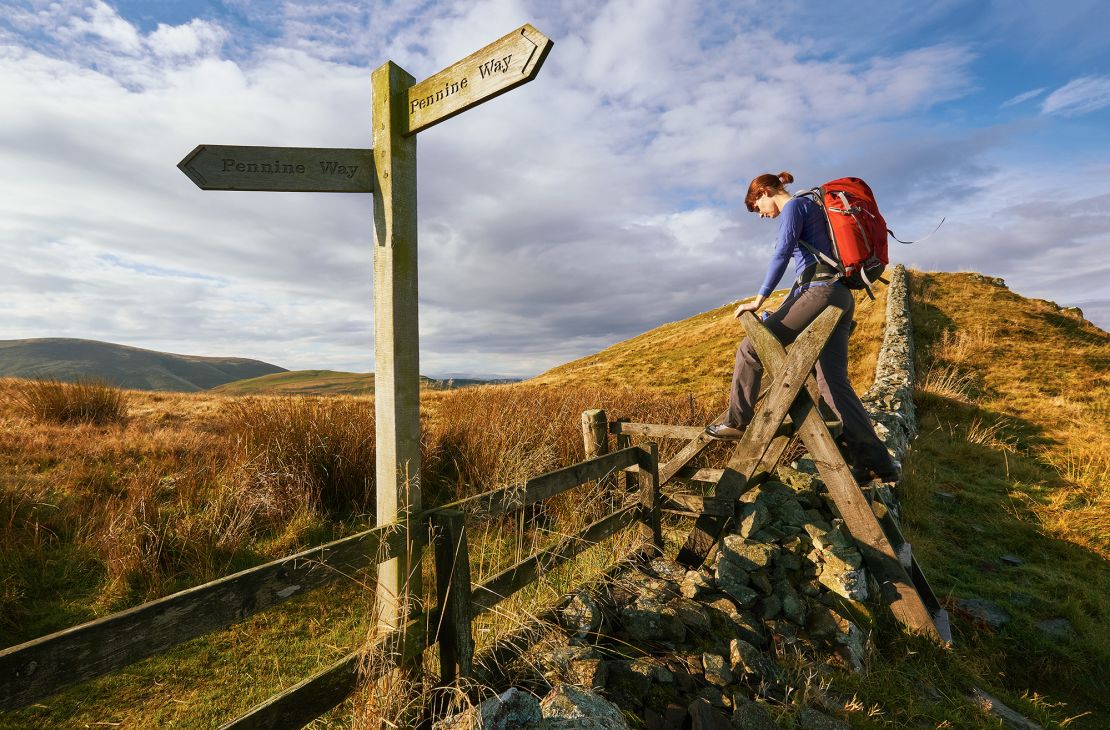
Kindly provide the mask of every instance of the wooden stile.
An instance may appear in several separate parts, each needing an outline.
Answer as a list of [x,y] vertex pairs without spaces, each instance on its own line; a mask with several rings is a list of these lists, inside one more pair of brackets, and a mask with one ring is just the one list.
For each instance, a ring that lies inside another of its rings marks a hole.
[[[803,386],[830,334],[843,314],[843,310],[830,306],[816,318],[797,338],[788,357],[775,377],[761,406],[744,432],[716,488],[716,498],[733,501],[755,484],[754,480],[775,436],[787,413]],[[677,561],[691,569],[699,567],[714,549],[728,520],[710,515],[703,515],[697,521],[678,556]]]
[[[933,619],[908,575],[901,565],[896,554],[823,421],[809,387],[816,388],[816,383],[806,370],[807,391],[792,405],[791,414],[831,496],[870,569],[879,581],[885,599],[897,619],[908,628],[940,640]],[[789,354],[769,330],[749,312],[740,319],[764,366],[774,378],[797,376],[789,369],[793,359],[793,347]]]

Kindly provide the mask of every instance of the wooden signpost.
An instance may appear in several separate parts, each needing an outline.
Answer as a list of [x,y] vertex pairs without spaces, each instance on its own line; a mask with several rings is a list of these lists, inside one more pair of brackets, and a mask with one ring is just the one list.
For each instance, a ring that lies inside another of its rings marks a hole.
[[202,190],[233,190],[366,193],[372,192],[374,176],[372,151],[367,149],[298,148],[215,145],[200,145],[177,165]]
[[[534,79],[553,43],[529,23],[421,82],[390,61],[372,72],[372,149],[297,148],[199,145],[177,166],[203,190],[238,190],[373,193],[374,251],[376,475],[376,518],[378,526],[398,522],[415,531],[422,528],[408,521],[420,511],[419,345],[418,340],[416,133]],[[408,551],[379,565],[377,590],[379,627],[386,631],[404,627],[408,613],[421,611],[420,540],[406,540]]]

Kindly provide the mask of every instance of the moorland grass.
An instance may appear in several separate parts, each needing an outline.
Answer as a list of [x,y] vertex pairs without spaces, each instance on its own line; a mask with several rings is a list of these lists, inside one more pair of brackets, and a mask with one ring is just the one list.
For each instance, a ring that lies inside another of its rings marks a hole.
[[120,424],[125,422],[127,417],[127,396],[125,391],[103,381],[79,379],[71,383],[52,378],[29,380],[26,385],[18,391],[16,403],[28,415],[40,421],[64,424],[86,423],[96,425]]

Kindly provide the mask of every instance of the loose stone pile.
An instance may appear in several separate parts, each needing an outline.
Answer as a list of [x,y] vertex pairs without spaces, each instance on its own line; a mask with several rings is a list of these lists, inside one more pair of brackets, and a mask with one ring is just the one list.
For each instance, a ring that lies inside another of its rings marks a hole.
[[[525,722],[516,717],[512,725],[498,724],[494,718],[503,701],[492,698],[469,718],[470,725],[444,724],[443,729],[464,727],[607,728],[627,727],[610,712],[596,709],[571,717],[558,708],[594,703],[600,708],[612,702],[626,716],[640,717],[647,728],[777,727],[772,717],[790,714],[802,729],[847,727],[829,713],[843,710],[843,704],[822,691],[813,677],[834,667],[862,672],[869,652],[869,598],[879,595],[858,551],[837,515],[810,463],[804,459],[744,496],[735,532],[724,537],[715,555],[699,570],[687,571],[669,558],[659,557],[642,566],[624,570],[597,592],[577,592],[560,614],[561,631],[549,635],[524,660],[532,679],[519,683],[538,694],[551,690]],[[793,704],[802,685],[819,706],[802,708]]]

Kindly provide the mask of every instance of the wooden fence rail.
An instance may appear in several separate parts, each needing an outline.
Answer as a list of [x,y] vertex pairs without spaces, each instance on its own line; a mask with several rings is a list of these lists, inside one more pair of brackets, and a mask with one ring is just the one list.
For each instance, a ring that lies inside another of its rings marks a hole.
[[[446,681],[469,675],[474,644],[471,629],[473,619],[577,555],[632,524],[641,523],[643,533],[656,549],[660,548],[658,459],[655,443],[620,450],[530,479],[522,485],[495,489],[424,512],[406,523],[378,527],[99,619],[0,651],[0,709],[16,709],[82,681],[114,671],[196,637],[234,624],[259,611],[399,554],[412,544],[436,543],[437,604],[423,615],[412,617],[404,626],[379,638],[369,654],[386,660],[362,668],[364,653],[354,652],[220,727],[237,729],[300,727],[339,704],[356,688],[360,676],[373,679],[391,667],[406,663],[438,643]],[[477,585],[471,586],[464,516],[486,519],[550,498],[584,483],[598,480],[635,466],[640,487],[638,502],[620,509],[550,547],[536,552]]]
[[[0,651],[0,709],[11,709],[25,705],[79,682],[106,674],[199,636],[230,626],[254,614],[399,553],[404,547],[406,536],[396,525],[375,528],[307,550],[86,623],[26,642]],[[412,540],[424,541],[424,535],[409,535]]]

